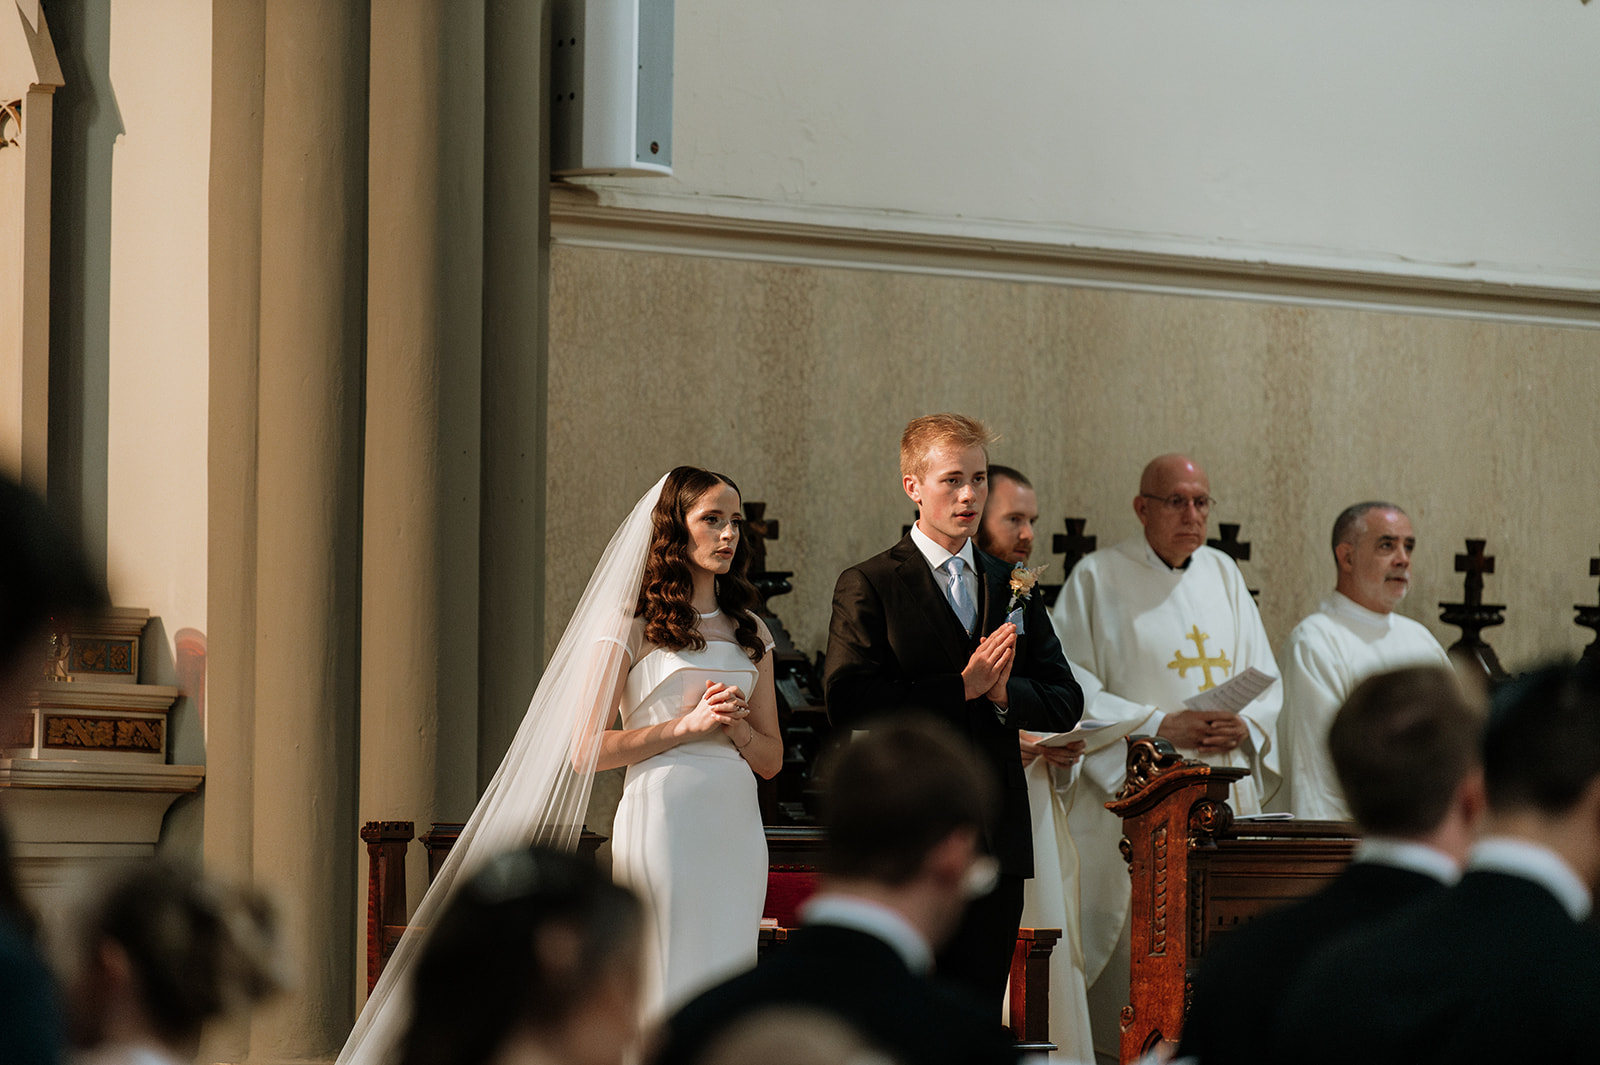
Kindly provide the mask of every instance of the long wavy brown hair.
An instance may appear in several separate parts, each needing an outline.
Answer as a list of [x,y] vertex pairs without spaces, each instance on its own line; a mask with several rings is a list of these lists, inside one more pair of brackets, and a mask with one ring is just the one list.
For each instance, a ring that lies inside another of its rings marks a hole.
[[[645,618],[645,639],[652,644],[672,650],[703,650],[707,642],[697,629],[698,615],[692,604],[693,574],[689,557],[688,513],[706,492],[725,484],[738,493],[738,486],[727,476],[696,467],[678,466],[669,473],[652,514],[653,530],[635,615]],[[750,557],[745,538],[740,535],[729,572],[715,578],[717,606],[734,622],[736,640],[753,662],[759,662],[766,650],[756,628],[755,611],[759,604],[759,595],[746,576]]]

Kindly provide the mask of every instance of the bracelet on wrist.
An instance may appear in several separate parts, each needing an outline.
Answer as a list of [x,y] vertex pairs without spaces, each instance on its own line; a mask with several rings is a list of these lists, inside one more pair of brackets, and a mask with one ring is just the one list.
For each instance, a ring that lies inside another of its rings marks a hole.
[[742,753],[744,749],[752,743],[755,737],[755,730],[747,721],[746,723],[749,733],[748,737],[744,743],[740,744],[735,741],[733,744],[737,752]]

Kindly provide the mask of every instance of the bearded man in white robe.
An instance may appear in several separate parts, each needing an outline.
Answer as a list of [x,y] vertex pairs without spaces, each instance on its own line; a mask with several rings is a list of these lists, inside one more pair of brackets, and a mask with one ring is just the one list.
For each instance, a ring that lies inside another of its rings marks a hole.
[[1230,802],[1236,814],[1257,814],[1278,789],[1276,722],[1282,699],[1281,685],[1271,685],[1238,713],[1186,710],[1183,702],[1252,666],[1275,679],[1280,674],[1254,602],[1233,559],[1204,544],[1212,499],[1207,474],[1188,457],[1172,454],[1154,459],[1144,470],[1133,506],[1144,535],[1091,554],[1075,567],[1050,614],[1085,697],[1084,718],[1111,723],[1088,737],[1088,749],[1069,790],[1062,795],[1079,864],[1080,921],[1096,1054],[1115,1062],[1120,1040],[1120,1010],[1128,1000],[1130,879],[1118,849],[1122,823],[1102,805],[1120,791],[1125,773],[1125,737],[1134,733],[1166,737],[1184,756],[1251,770],[1233,787]]
[[1347,507],[1335,521],[1331,542],[1337,567],[1336,591],[1292,631],[1284,647],[1284,707],[1278,723],[1288,809],[1301,818],[1345,820],[1352,816],[1333,770],[1326,737],[1336,711],[1360,681],[1373,674],[1410,666],[1449,663],[1446,653],[1423,625],[1393,612],[1409,590],[1411,554],[1416,544],[1412,526],[1404,512],[1393,504],[1373,501]]

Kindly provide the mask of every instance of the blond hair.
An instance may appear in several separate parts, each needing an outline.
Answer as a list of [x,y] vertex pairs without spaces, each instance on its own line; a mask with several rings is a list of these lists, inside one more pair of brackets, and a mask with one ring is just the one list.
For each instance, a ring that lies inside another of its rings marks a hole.
[[923,416],[910,421],[903,432],[900,447],[900,468],[903,477],[912,477],[920,480],[927,471],[930,453],[936,448],[946,446],[962,449],[973,447],[983,448],[987,460],[987,447],[996,441],[995,435],[982,423],[963,415],[952,413],[937,413]]

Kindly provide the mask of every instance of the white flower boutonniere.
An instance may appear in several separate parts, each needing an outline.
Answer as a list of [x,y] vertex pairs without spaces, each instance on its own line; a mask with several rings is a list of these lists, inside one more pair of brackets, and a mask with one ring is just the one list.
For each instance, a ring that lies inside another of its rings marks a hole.
[[1042,572],[1048,568],[1048,562],[1032,569],[1026,568],[1022,562],[1018,562],[1012,571],[1009,580],[1009,586],[1012,594],[1008,608],[1008,612],[1016,610],[1020,606],[1028,602],[1032,595]]

